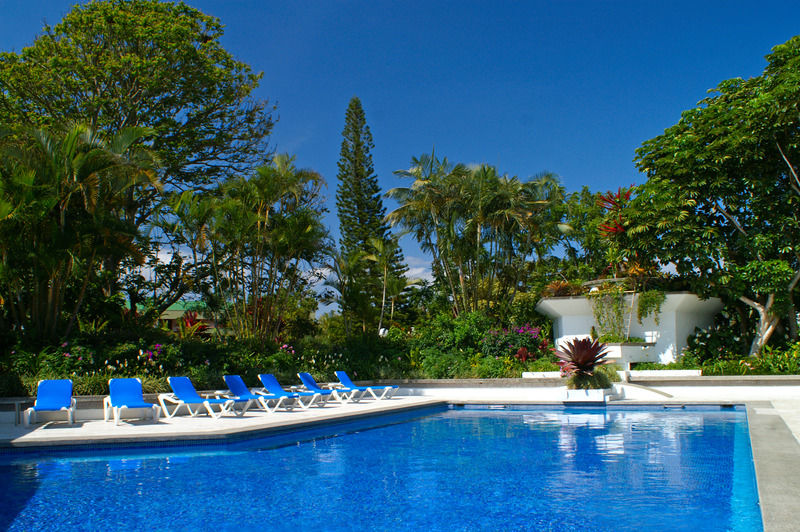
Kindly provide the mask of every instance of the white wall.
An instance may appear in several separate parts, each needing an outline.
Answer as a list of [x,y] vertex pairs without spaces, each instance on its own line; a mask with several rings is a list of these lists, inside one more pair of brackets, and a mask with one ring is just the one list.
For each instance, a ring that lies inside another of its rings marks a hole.
[[[642,324],[638,323],[635,313],[630,322],[630,336],[643,337],[646,341],[655,343],[648,352],[642,352],[642,360],[657,360],[662,363],[674,361],[676,357],[686,345],[687,337],[693,333],[696,327],[704,328],[712,324],[714,315],[724,307],[718,298],[702,300],[692,293],[668,293],[662,306],[657,325],[653,316],[644,319]],[[599,331],[590,302],[584,297],[543,298],[537,306],[538,311],[554,319],[554,333],[556,345],[560,347],[566,342],[575,338],[588,337],[593,326]],[[626,295],[626,303],[629,309],[634,302],[632,295]]]

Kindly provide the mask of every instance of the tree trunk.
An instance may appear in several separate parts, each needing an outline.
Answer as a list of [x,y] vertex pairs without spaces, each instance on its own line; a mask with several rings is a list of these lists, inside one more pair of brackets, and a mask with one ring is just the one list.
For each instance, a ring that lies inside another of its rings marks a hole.
[[380,316],[379,321],[378,331],[379,337],[383,326],[383,321],[385,313],[386,290],[387,286],[388,270],[388,266],[384,266],[384,276],[382,294],[382,300]]
[[759,320],[756,331],[755,337],[751,345],[749,356],[753,357],[758,355],[763,347],[765,346],[779,321],[779,318],[772,313],[775,298],[775,294],[768,294],[766,303],[762,304],[743,296],[739,298],[743,302],[756,310],[759,315]]
[[798,332],[797,311],[793,301],[792,292],[790,291],[788,295],[789,305],[789,309],[787,318],[789,326],[789,333],[790,339],[795,343],[798,339]]

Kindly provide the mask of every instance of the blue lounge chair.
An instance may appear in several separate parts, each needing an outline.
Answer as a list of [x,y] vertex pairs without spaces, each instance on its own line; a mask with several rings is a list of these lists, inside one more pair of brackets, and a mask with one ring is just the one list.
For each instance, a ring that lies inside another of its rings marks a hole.
[[[281,406],[291,410],[293,401],[289,396],[277,396],[269,394],[255,394],[247,387],[240,375],[226,375],[223,378],[231,393],[231,398],[247,401],[243,408],[243,413],[249,408],[252,403],[257,403],[266,411],[271,413]],[[275,405],[271,408],[269,402],[275,400]]]
[[[265,392],[275,397],[285,397],[291,400],[302,408],[306,409],[315,404],[320,407],[324,407],[328,400],[331,394],[322,394],[311,392],[288,392],[284,390],[273,374],[260,374],[259,379],[264,386]],[[308,402],[303,402],[304,397]]]
[[[342,385],[346,388],[360,390],[364,393],[370,393],[375,400],[388,399],[392,397],[399,387],[395,385],[377,386],[356,386],[345,371],[336,371],[335,373]],[[383,391],[379,397],[375,391]]]
[[109,421],[110,414],[113,413],[115,425],[119,425],[122,408],[133,409],[147,409],[151,410],[153,421],[157,423],[159,418],[161,408],[157,405],[143,401],[143,393],[142,384],[140,378],[113,378],[109,380],[109,395],[104,398],[104,421]]
[[[168,382],[174,393],[159,394],[159,401],[163,410],[165,415],[170,418],[176,415],[181,406],[185,406],[193,418],[200,413],[200,409],[193,410],[192,405],[202,405],[213,419],[217,419],[223,415],[232,411],[236,400],[228,398],[205,398],[200,396],[196,391],[189,378],[184,376],[182,377],[168,377]],[[166,402],[176,405],[172,413],[169,413]],[[212,405],[217,405],[221,410],[217,413],[212,409]]]
[[303,384],[310,392],[319,393],[326,393],[331,395],[336,400],[342,403],[349,402],[358,402],[363,394],[365,392],[358,390],[346,388],[321,389],[309,372],[302,372],[297,374]]
[[66,411],[69,424],[73,424],[76,405],[76,401],[72,396],[73,384],[70,379],[57,379],[55,380],[39,380],[37,388],[37,397],[33,406],[25,410],[23,418],[24,425],[29,425],[33,417],[35,423],[37,412],[50,411]]

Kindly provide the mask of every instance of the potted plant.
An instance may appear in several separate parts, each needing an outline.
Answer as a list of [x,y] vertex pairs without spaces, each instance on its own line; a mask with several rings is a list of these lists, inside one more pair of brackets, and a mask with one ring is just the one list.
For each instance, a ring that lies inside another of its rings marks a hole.
[[559,359],[557,363],[561,368],[562,375],[567,378],[566,401],[597,402],[605,402],[605,397],[612,391],[612,381],[618,381],[619,378],[615,371],[608,369],[603,366],[609,362],[606,358],[608,353],[606,345],[595,339],[583,338],[567,342],[561,350],[555,352]]

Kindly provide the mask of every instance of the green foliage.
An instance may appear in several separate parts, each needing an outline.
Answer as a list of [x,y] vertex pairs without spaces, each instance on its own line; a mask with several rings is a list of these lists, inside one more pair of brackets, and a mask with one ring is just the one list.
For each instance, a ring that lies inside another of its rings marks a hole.
[[438,284],[449,296],[449,302],[457,315],[481,310],[489,312],[498,319],[507,319],[519,287],[526,285],[537,265],[546,259],[561,238],[560,224],[562,220],[564,192],[555,175],[544,173],[524,182],[514,176],[501,175],[495,167],[485,164],[472,168],[437,158],[434,153],[412,158],[410,169],[395,172],[398,176],[414,180],[409,186],[392,189],[386,193],[398,202],[400,206],[387,217],[411,232],[424,250],[430,251],[433,257],[433,272]]
[[[701,369],[703,375],[800,375],[800,342],[790,344],[783,347],[774,347],[767,346],[758,357],[743,356],[727,350],[720,343],[714,332],[706,331],[699,331],[695,336],[695,348],[687,353],[676,362],[668,364],[642,363],[636,365],[635,370]],[[706,354],[706,358],[701,359],[697,353]]]
[[455,317],[449,314],[439,314],[426,326],[422,327],[418,333],[416,343],[419,347],[434,346],[443,351],[476,351],[480,349],[485,334],[492,326],[492,320],[483,312],[472,312]]
[[568,389],[603,389],[610,388],[612,384],[607,374],[600,372],[596,372],[592,374],[574,374],[567,379],[566,385]]
[[[340,243],[342,260],[353,262],[353,267],[346,272],[341,271],[340,285],[340,303],[343,313],[352,314],[366,328],[367,322],[372,329],[373,307],[380,307],[382,319],[385,305],[384,289],[389,272],[395,277],[402,277],[405,271],[402,250],[392,238],[388,224],[385,220],[386,213],[370,152],[374,147],[373,140],[360,99],[354,96],[350,101],[346,112],[343,136],[338,164],[336,202],[341,234]],[[362,261],[362,257],[374,259]]]
[[614,338],[627,338],[627,332],[625,318],[628,308],[625,302],[625,285],[621,283],[607,283],[596,291],[590,293],[586,296],[592,307],[595,320],[599,328],[600,336],[608,335]]
[[100,264],[120,257],[141,258],[142,251],[135,243],[136,232],[132,224],[118,218],[118,208],[127,198],[130,187],[157,189],[147,153],[133,145],[148,133],[141,128],[127,128],[114,135],[103,135],[84,126],[76,125],[64,130],[29,129],[0,140],[0,203],[10,210],[0,220],[0,297],[6,304],[0,305],[0,324],[18,330],[18,335],[49,342],[69,336],[81,314],[87,290],[94,287]]
[[[42,324],[25,323],[25,331],[48,342],[63,337],[78,316],[83,320],[108,319],[104,302],[125,290],[134,308],[148,300],[155,314],[201,283],[209,272],[208,266],[182,256],[177,250],[186,248],[167,232],[151,231],[155,226],[175,224],[165,209],[167,197],[162,189],[148,184],[159,180],[168,191],[193,189],[248,173],[265,162],[272,123],[269,104],[251,98],[261,77],[222,48],[223,24],[186,4],[151,0],[108,0],[76,4],[55,27],[47,26],[21,53],[0,52],[0,126],[13,129],[16,138],[26,130],[57,132],[64,124],[78,124],[120,140],[125,129],[146,132],[148,149],[159,163],[151,179],[124,183],[125,173],[98,172],[91,158],[77,159],[69,155],[42,161],[60,164],[81,162],[83,170],[58,183],[43,182],[45,164],[33,169],[36,188],[24,187],[39,197],[21,199],[17,189],[12,205],[27,204],[14,212],[26,226],[37,225],[38,231],[22,230],[6,217],[8,204],[0,191],[0,219],[13,227],[7,232],[30,235],[29,242],[14,242],[12,260],[36,255],[43,269],[66,278],[52,278],[50,286],[66,291],[42,308],[56,315],[42,318]],[[56,203],[63,211],[60,239],[46,232],[56,230],[46,213],[56,209]],[[176,252],[168,264],[158,262],[158,253],[172,246]],[[149,281],[136,271],[146,259],[155,274]],[[83,204],[95,211],[103,216],[77,214]],[[7,277],[24,279],[16,263]],[[126,191],[112,198],[105,189]],[[4,288],[0,270],[0,294],[10,295]],[[6,232],[0,227],[0,241],[7,242]],[[32,313],[16,312],[18,321]],[[55,330],[38,332],[43,326]]]
[[547,338],[542,337],[540,329],[526,324],[521,326],[497,330],[492,327],[492,321],[485,313],[474,312],[455,317],[449,314],[440,314],[426,326],[421,328],[410,342],[409,370],[416,371],[420,378],[477,378],[520,377],[523,371],[556,371],[555,358]]
[[553,323],[551,319],[535,310],[536,305],[538,304],[541,298],[539,294],[528,292],[520,292],[516,294],[512,303],[510,319],[511,323],[515,325],[526,324],[539,329],[541,338],[552,338],[552,333]]
[[605,334],[599,335],[596,339],[601,342],[606,343],[644,343],[646,339],[639,337],[610,334]]
[[658,290],[648,290],[637,295],[637,321],[641,324],[643,319],[647,318],[648,316],[653,315],[655,323],[659,325],[659,318],[661,307],[666,298],[665,292]]
[[628,252],[655,258],[663,265],[672,263],[679,274],[692,281],[692,290],[701,295],[715,295],[729,301],[738,299],[758,312],[758,325],[749,354],[754,355],[765,346],[781,320],[796,320],[794,313],[787,315],[781,300],[794,289],[799,279],[800,223],[796,215],[800,199],[800,190],[795,169],[800,161],[799,125],[800,87],[796,76],[800,63],[800,35],[773,49],[763,75],[746,80],[738,78],[724,81],[694,109],[684,112],[680,121],[659,136],[644,143],[637,153],[636,166],[648,175],[648,181],[639,190],[624,221],[630,237],[626,242]]
[[443,379],[454,378],[471,373],[469,367],[469,362],[468,357],[473,353],[469,353],[450,351],[443,351],[435,347],[427,347],[420,350],[421,366],[424,376],[435,379]]
[[483,354],[490,357],[515,357],[524,362],[529,359],[533,361],[543,357],[551,357],[553,350],[546,337],[542,337],[540,329],[526,324],[520,327],[498,330],[490,330],[484,337],[481,343],[480,349]]
[[687,338],[687,347],[683,350],[680,360],[697,365],[701,365],[711,361],[738,359],[748,353],[750,338],[741,334],[736,320],[724,313],[715,320],[714,324],[704,329],[695,329],[694,333]]

